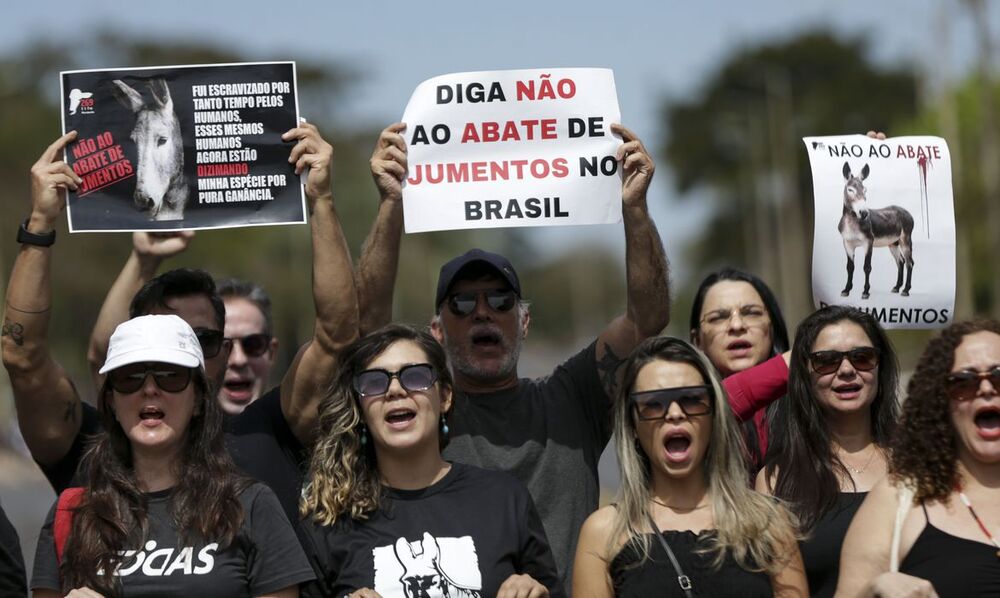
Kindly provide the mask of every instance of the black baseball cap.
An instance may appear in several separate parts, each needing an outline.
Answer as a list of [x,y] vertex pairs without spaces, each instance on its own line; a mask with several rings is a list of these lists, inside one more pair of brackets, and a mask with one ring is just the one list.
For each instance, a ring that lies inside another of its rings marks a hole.
[[519,298],[522,296],[520,282],[517,274],[510,262],[504,257],[498,254],[475,248],[445,263],[441,268],[438,281],[435,304],[435,311],[445,299],[450,288],[463,269],[472,264],[479,262],[484,263],[493,269],[508,283],[510,287]]

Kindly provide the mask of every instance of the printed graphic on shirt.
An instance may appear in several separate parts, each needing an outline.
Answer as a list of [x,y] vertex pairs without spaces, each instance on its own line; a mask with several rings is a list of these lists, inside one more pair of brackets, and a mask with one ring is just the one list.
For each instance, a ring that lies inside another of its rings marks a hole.
[[212,543],[205,546],[195,553],[194,547],[184,547],[179,550],[172,548],[163,548],[157,549],[157,542],[150,540],[145,544],[144,549],[139,551],[131,550],[122,551],[122,561],[115,574],[120,577],[132,575],[142,575],[153,577],[176,575],[205,575],[210,573],[214,570],[215,562],[215,553],[218,549],[218,543]]
[[439,597],[458,598],[482,598],[482,579],[475,544],[470,536],[436,538],[425,531],[421,540],[410,542],[404,537],[398,538],[394,545],[379,546],[373,549],[375,573],[374,579],[375,591],[385,598],[435,598]]

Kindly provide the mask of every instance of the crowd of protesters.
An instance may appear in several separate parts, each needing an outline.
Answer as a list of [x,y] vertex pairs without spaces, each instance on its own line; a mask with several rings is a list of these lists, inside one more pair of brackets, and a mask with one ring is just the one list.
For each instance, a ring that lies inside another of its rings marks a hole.
[[[531,320],[528,296],[512,263],[496,253],[473,248],[442,265],[426,328],[392,324],[392,301],[402,236],[402,182],[408,168],[403,123],[382,130],[370,162],[381,201],[356,268],[343,236],[331,188],[333,152],[314,126],[305,123],[283,135],[304,185],[311,216],[314,332],[274,389],[266,389],[278,346],[267,293],[254,282],[215,279],[200,269],[177,269],[155,275],[162,261],[186,249],[192,234],[134,234],[134,248],[95,321],[88,351],[93,381],[72,381],[49,349],[55,229],[78,177],[59,157],[76,134],[66,134],[47,148],[31,170],[31,210],[18,235],[21,246],[7,285],[1,346],[25,443],[58,495],[40,532],[33,570],[28,575],[0,510],[0,592],[46,596],[477,596],[998,596],[1000,583],[1000,324],[993,321],[957,321],[929,343],[904,394],[900,392],[895,351],[878,322],[860,310],[825,306],[799,323],[792,343],[777,299],[764,280],[731,267],[707,275],[696,294],[690,320],[690,341],[662,336],[671,308],[667,257],[646,203],[655,163],[635,133],[619,125],[626,282],[625,311],[594,333],[594,340],[537,380],[518,377],[518,360]],[[615,503],[599,508],[598,459],[613,437],[622,488]],[[96,407],[81,401],[77,387],[89,382],[99,389]]]

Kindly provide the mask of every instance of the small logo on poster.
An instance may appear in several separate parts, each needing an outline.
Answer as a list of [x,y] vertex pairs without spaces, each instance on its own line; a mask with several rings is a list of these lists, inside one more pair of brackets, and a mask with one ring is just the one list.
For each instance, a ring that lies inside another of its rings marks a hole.
[[94,114],[94,101],[92,92],[84,92],[77,88],[73,88],[69,95],[69,115],[75,115],[79,111],[80,114]]

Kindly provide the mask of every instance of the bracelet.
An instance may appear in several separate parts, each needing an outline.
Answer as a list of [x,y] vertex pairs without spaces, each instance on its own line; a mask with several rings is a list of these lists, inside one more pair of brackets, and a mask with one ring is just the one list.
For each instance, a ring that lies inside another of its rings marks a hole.
[[24,220],[19,227],[16,239],[18,243],[45,247],[49,247],[54,244],[57,231],[53,230],[43,234],[37,234],[29,232],[27,228],[30,218]]

